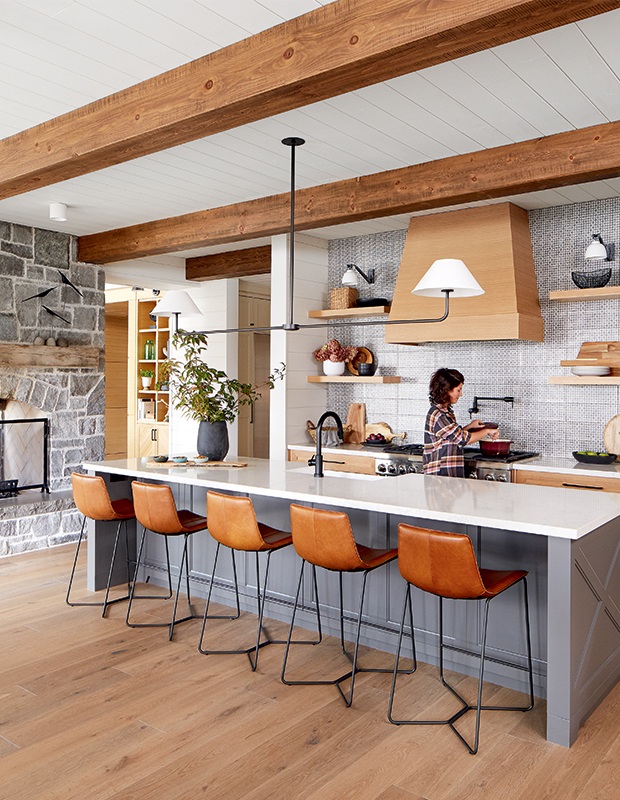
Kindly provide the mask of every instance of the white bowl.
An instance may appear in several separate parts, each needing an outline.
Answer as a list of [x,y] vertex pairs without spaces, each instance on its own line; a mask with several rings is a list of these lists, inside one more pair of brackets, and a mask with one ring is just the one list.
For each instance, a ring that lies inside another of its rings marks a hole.
[[610,368],[603,366],[580,366],[576,367],[572,367],[571,372],[577,376],[605,376],[610,374]]

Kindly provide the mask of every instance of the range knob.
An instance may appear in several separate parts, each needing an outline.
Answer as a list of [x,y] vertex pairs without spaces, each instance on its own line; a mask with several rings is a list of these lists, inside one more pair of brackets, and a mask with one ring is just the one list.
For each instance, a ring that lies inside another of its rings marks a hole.
[[476,480],[478,479],[478,476],[476,471],[474,471],[470,473],[468,477],[471,479]]
[[405,464],[403,464],[399,466],[398,473],[402,475],[403,474],[407,474],[408,470],[408,466]]
[[376,470],[378,474],[385,474],[387,470],[386,464],[384,463],[379,463],[377,466]]
[[485,480],[488,481],[496,481],[496,477],[492,474],[488,474],[485,476]]
[[502,482],[507,482],[507,479],[505,475],[500,475],[497,477],[497,481]]
[[388,465],[387,470],[388,474],[393,475],[397,475],[398,473],[398,469],[396,464],[391,463],[389,464]]
[[410,464],[407,468],[407,472],[410,473],[417,473],[419,472],[419,468],[415,465],[414,464]]

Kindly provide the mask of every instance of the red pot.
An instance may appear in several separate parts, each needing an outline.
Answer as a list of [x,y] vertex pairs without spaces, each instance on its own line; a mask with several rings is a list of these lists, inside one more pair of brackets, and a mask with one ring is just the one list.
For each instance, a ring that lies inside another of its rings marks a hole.
[[501,455],[507,455],[510,451],[510,447],[513,442],[512,440],[502,439],[495,440],[480,440],[479,443],[481,454],[490,456]]

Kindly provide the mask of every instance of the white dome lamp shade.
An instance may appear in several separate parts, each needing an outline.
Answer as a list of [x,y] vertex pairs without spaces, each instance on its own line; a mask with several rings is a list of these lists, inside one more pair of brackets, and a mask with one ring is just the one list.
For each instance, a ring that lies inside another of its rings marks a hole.
[[446,258],[436,260],[412,291],[412,294],[427,297],[440,297],[445,294],[447,300],[448,292],[452,297],[459,298],[471,297],[484,294],[484,291],[461,259]]
[[586,250],[585,255],[585,260],[602,260],[611,261],[614,257],[615,246],[613,243],[609,244],[605,244],[600,234],[593,234],[592,237],[593,241],[589,245]]
[[201,311],[189,295],[186,290],[173,290],[167,292],[165,296],[159,301],[151,313],[154,316],[160,316],[175,317],[175,333],[178,329],[178,322],[179,316],[192,316],[201,315]]

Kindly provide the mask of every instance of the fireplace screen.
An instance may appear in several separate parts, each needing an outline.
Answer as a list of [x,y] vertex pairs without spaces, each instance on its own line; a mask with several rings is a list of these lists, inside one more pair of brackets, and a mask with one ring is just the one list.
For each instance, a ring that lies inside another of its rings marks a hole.
[[38,488],[49,493],[49,471],[48,460],[49,438],[49,420],[45,418],[29,418],[25,419],[0,419],[0,497],[14,496],[21,490]]

